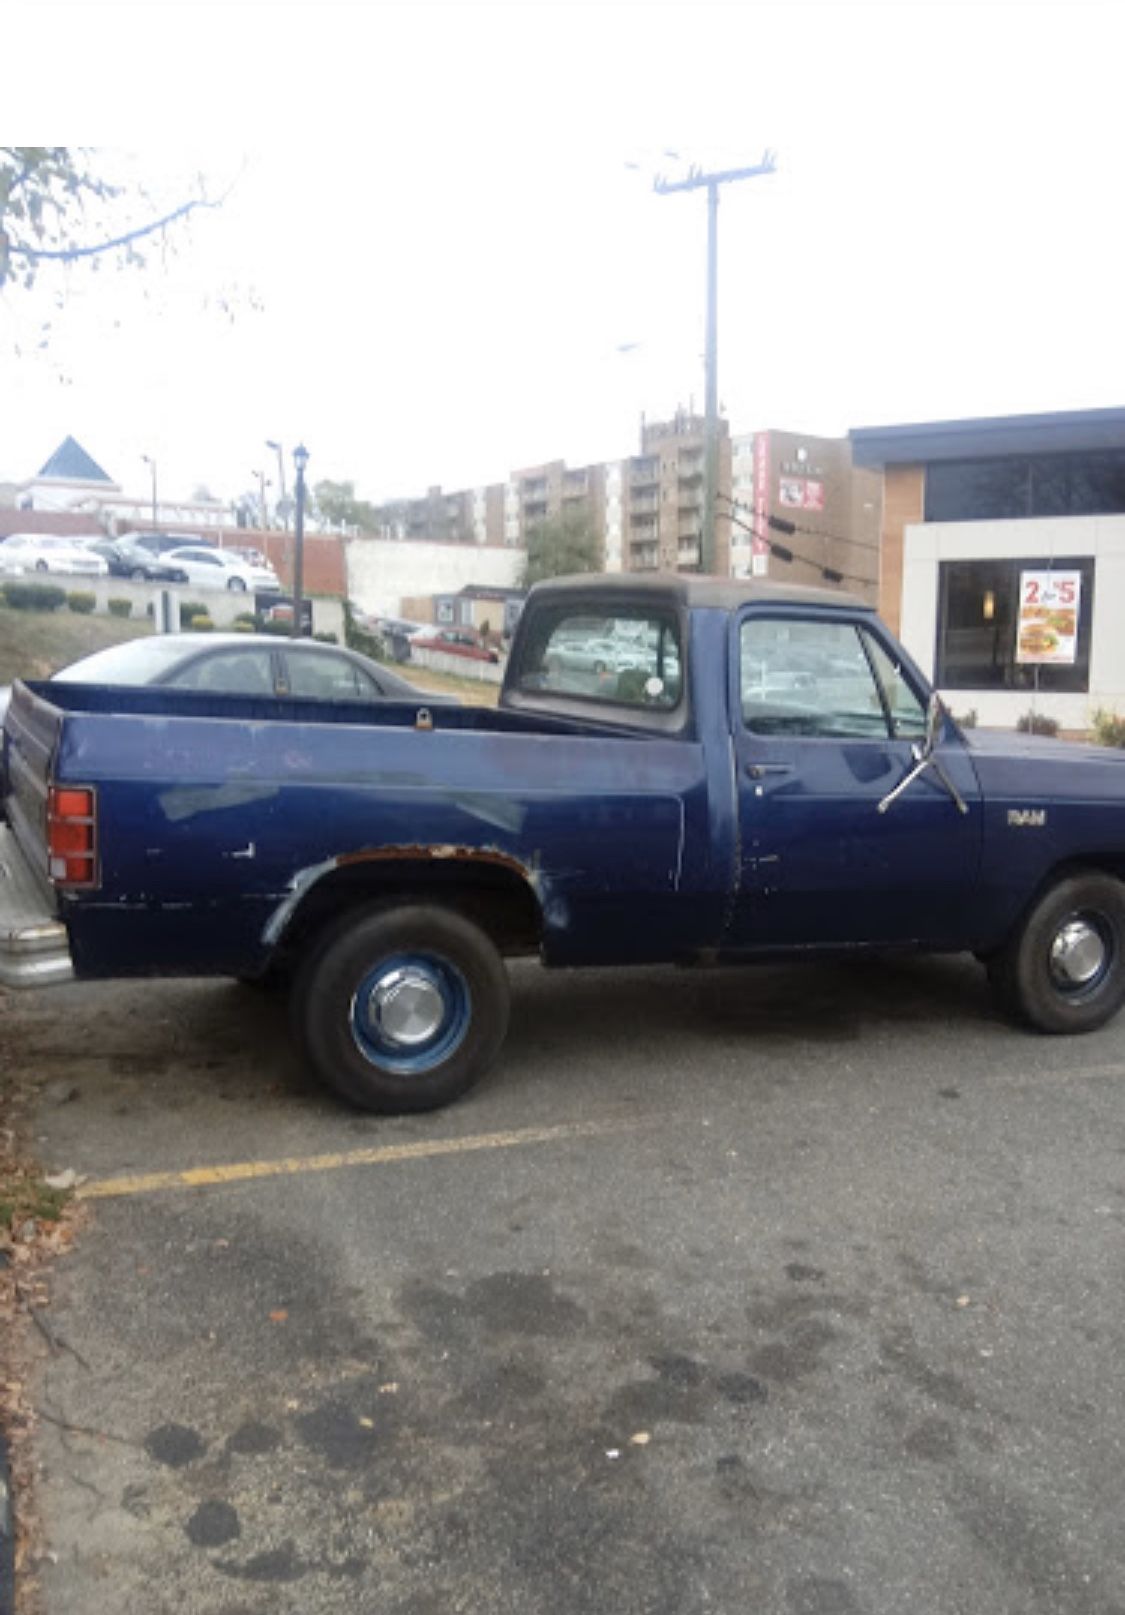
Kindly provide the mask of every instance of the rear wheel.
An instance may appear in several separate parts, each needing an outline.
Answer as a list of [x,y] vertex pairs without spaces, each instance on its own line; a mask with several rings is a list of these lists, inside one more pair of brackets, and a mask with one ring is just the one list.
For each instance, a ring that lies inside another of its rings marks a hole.
[[1002,1005],[1017,1017],[1048,1033],[1093,1031],[1112,1017],[1125,1001],[1125,884],[1110,875],[1092,871],[1067,877],[1045,893],[1007,944],[987,962],[990,980]]
[[459,1097],[486,1071],[496,1057],[508,1028],[509,998],[507,974],[496,947],[481,929],[453,910],[421,903],[368,909],[341,922],[316,947],[299,972],[293,994],[294,1017],[308,1057],[320,1077],[339,1094],[365,1109],[394,1113],[431,1110]]
[[227,586],[229,591],[236,592],[246,592],[246,585],[243,579],[236,577],[231,577],[228,581]]
[[47,562],[43,560],[40,560],[36,562],[35,570],[40,573],[47,573],[49,570],[49,566]]
[[144,569],[140,567],[136,567],[130,573],[130,578],[134,581],[145,581],[148,575]]

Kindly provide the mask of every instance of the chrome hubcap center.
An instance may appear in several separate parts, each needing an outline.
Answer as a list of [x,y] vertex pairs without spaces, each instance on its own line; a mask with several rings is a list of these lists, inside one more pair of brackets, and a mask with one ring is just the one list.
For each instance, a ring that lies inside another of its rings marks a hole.
[[1104,966],[1106,958],[1106,944],[1099,932],[1084,920],[1072,920],[1062,927],[1053,940],[1050,952],[1050,968],[1055,979],[1065,987],[1080,987],[1092,982]]
[[385,1040],[403,1047],[416,1047],[426,1043],[434,1037],[445,1019],[446,1007],[441,993],[433,981],[420,971],[404,968],[389,972],[371,991],[368,1002],[368,1014],[371,1022]]

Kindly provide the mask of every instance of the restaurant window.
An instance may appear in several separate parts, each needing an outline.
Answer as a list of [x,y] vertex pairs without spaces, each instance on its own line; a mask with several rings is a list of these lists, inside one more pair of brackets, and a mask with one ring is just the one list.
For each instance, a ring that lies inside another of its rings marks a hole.
[[1125,449],[1082,453],[1004,457],[931,463],[926,467],[925,518],[930,523],[1118,513],[1125,512]]
[[[939,567],[939,606],[935,684],[944,689],[1087,691],[1089,684],[1090,641],[1094,586],[1094,559],[1066,557],[1047,562],[1040,558],[946,562]],[[1055,572],[1078,575],[1078,597],[1073,624],[1064,623],[1065,610],[1055,620],[1037,608],[1023,618],[1023,632],[1037,635],[1045,656],[1066,651],[1068,638],[1063,629],[1074,626],[1072,662],[1020,662],[1017,641],[1020,628],[1021,581],[1025,573]]]

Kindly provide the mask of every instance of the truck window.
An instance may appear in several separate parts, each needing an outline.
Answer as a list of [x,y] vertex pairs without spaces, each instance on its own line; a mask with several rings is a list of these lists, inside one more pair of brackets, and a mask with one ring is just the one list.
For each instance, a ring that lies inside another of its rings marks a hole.
[[610,615],[591,615],[588,607],[569,612],[564,608],[539,614],[524,649],[524,659],[518,675],[518,688],[528,692],[560,694],[585,700],[668,711],[679,705],[683,691],[683,672],[678,627],[672,614],[625,609]]
[[915,739],[924,737],[926,730],[926,712],[925,707],[903,676],[900,666],[891,657],[880,642],[868,632],[861,630],[862,640],[872,660],[877,678],[884,694],[894,736],[898,738]]
[[882,694],[855,624],[792,618],[758,617],[743,622],[740,637],[741,704],[744,721],[752,733],[844,738],[888,738],[888,724]]

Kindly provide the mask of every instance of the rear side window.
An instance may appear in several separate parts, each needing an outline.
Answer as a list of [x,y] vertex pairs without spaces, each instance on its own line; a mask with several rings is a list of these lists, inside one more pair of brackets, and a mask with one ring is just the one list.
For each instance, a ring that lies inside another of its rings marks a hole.
[[177,687],[209,692],[272,696],[274,692],[270,651],[249,648],[198,658],[166,682]]
[[290,690],[294,696],[331,700],[353,700],[368,701],[378,698],[380,693],[373,680],[360,668],[346,657],[330,654],[293,654],[285,656]]
[[535,626],[525,643],[516,687],[528,693],[550,693],[595,702],[668,711],[678,706],[683,694],[683,665],[678,625],[671,613],[624,608],[610,615],[562,608],[537,614]]
[[742,624],[740,638],[740,690],[743,719],[749,729],[756,734],[844,738],[888,738],[889,728],[884,698],[856,624],[771,617],[749,619]]

